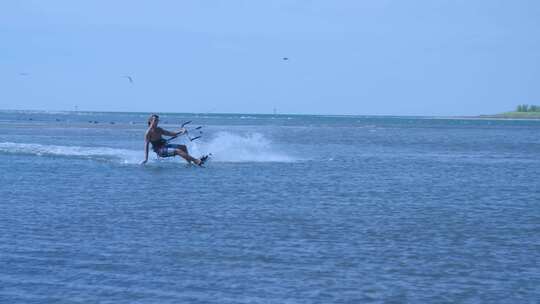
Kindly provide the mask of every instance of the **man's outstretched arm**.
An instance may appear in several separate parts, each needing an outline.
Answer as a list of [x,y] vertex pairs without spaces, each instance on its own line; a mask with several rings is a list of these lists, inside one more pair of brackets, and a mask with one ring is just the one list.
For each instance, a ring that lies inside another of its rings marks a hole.
[[163,129],[161,129],[162,134],[168,136],[174,136],[181,135],[186,133],[186,129],[185,128],[181,128],[178,132],[173,132]]
[[144,164],[147,163],[148,159],[149,149],[149,141],[148,136],[145,136],[145,149],[144,147],[145,153],[145,158],[143,162],[140,164]]

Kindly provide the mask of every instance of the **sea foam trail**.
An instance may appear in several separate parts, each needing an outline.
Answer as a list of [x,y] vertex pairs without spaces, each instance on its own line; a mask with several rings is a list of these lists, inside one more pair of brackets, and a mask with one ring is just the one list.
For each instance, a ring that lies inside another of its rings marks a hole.
[[202,141],[194,141],[189,144],[190,153],[196,156],[203,154],[212,153],[212,160],[218,162],[293,162],[297,160],[281,151],[269,140],[260,133],[250,133],[241,135],[228,132],[218,132],[210,138],[208,142]]
[[127,164],[141,163],[143,152],[133,150],[104,147],[93,147],[71,146],[47,145],[28,143],[20,143],[4,142],[0,144],[0,152],[7,153],[32,155],[41,156],[57,156],[83,158],[105,161],[110,161]]
[[[295,159],[277,151],[270,141],[265,138],[262,134],[256,133],[244,135],[239,135],[226,132],[219,132],[207,142],[201,141],[195,141],[188,144],[189,149],[191,154],[197,157],[204,154],[212,153],[212,160],[216,162],[294,162]],[[48,145],[29,143],[0,142],[0,153],[21,154],[41,156],[53,156],[70,157],[113,162],[125,164],[138,164],[143,160],[144,154],[143,150],[134,150],[105,147],[93,147]],[[150,162],[157,161],[157,156],[151,151]],[[173,161],[170,158],[166,161]]]

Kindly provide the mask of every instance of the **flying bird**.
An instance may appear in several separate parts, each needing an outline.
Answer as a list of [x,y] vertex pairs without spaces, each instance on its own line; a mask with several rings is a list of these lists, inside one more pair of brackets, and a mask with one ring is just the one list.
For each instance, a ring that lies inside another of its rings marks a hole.
[[290,59],[287,57],[283,57],[283,61],[284,59],[285,61]]
[[27,76],[30,74],[23,72],[18,74],[21,76]]
[[127,78],[131,84],[133,84],[133,80],[131,76],[123,76],[123,78]]

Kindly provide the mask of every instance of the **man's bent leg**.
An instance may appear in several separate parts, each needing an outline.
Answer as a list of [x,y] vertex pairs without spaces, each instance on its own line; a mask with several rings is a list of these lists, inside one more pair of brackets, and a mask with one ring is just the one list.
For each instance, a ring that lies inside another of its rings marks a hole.
[[[183,158],[189,163],[194,162],[195,164],[199,164],[200,162],[200,160],[193,157],[187,153],[187,149],[185,150],[178,148],[175,152],[177,153],[175,154]],[[185,146],[184,147],[185,149]]]
[[188,153],[187,147],[184,145],[180,145],[176,146],[179,147],[177,148],[185,152],[186,153]]

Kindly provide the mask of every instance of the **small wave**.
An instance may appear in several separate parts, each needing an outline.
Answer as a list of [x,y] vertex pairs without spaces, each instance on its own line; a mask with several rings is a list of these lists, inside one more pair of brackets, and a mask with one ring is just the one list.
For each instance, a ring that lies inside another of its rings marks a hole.
[[0,113],[11,114],[23,114],[21,115],[29,114],[50,115],[70,115],[79,112],[67,111],[58,111],[38,110],[0,110]]
[[4,143],[0,143],[0,152],[15,154],[23,154],[41,156],[58,156],[83,158],[106,161],[112,161],[125,164],[135,164],[141,162],[142,152],[133,150],[111,148],[107,147],[92,147],[70,146],[49,145],[22,143],[2,142]]

